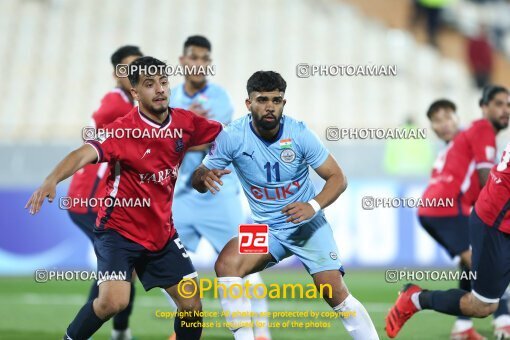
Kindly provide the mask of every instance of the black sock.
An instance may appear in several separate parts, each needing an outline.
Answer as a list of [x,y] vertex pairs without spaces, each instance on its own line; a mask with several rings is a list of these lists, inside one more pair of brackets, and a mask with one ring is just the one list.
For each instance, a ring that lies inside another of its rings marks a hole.
[[97,281],[94,281],[90,289],[88,299],[87,301],[92,301],[96,298],[98,297],[99,293],[99,288],[97,284]]
[[[180,318],[176,316],[174,322],[174,330],[176,334],[176,340],[199,340],[202,332],[202,317],[192,317]],[[187,323],[196,322],[201,322],[197,327],[196,323],[191,326],[180,325],[183,321]]]
[[92,305],[93,301],[88,301],[80,310],[74,319],[68,327],[66,333],[72,340],[86,340],[92,336],[103,324],[106,320],[101,320],[95,313]]
[[128,328],[129,324],[129,317],[132,311],[135,293],[135,287],[134,283],[131,283],[131,286],[129,303],[125,309],[113,317],[113,329],[120,331],[126,330]]
[[[465,266],[461,264],[460,268],[461,270],[461,278],[459,281],[459,288],[462,290],[470,292],[471,290],[471,280],[469,279],[470,275],[470,269]],[[472,319],[470,317],[462,316],[458,316],[458,319],[463,320],[468,320]]]
[[460,308],[460,299],[469,292],[459,289],[451,289],[446,291],[430,291],[426,290],[422,291],[419,295],[419,302],[422,309],[431,309],[443,313],[451,315],[460,316],[462,315]]
[[496,318],[502,315],[508,315],[509,313],[508,304],[508,300],[506,299],[501,299],[500,298],[499,303],[497,310],[493,313],[494,318]]

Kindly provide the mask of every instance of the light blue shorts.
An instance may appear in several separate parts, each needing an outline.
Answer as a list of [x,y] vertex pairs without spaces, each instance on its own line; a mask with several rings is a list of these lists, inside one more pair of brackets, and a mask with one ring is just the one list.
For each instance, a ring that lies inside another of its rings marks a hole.
[[215,196],[209,195],[200,197],[199,194],[193,194],[179,195],[174,199],[172,207],[174,225],[179,234],[180,240],[187,250],[195,251],[202,237],[209,241],[218,254],[230,239],[238,234],[238,229],[239,225],[245,223],[246,219],[243,212],[242,205],[239,195],[234,193],[220,192]]
[[276,261],[269,264],[266,268],[270,267],[284,259],[292,255],[296,255],[303,264],[310,275],[323,271],[330,270],[340,270],[343,274],[344,270],[339,259],[337,245],[334,239],[331,227],[323,215],[321,214],[306,223],[293,227],[281,229],[273,229],[269,228],[269,251]]

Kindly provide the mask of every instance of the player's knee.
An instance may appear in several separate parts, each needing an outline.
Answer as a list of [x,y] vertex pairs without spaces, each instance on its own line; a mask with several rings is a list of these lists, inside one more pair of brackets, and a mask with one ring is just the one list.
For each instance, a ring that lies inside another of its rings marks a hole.
[[194,315],[194,313],[202,311],[202,306],[200,298],[197,297],[196,299],[188,299],[184,302],[179,303],[179,311],[188,312],[192,315]]
[[488,304],[484,303],[483,305],[479,305],[475,306],[474,311],[474,315],[471,315],[478,318],[484,318],[488,316],[493,314],[497,309],[498,307],[498,303],[494,303]]
[[129,302],[129,298],[120,298],[113,296],[104,296],[106,297],[98,298],[96,306],[99,310],[100,314],[110,317],[124,310],[128,306]]
[[240,269],[240,261],[238,261],[233,257],[226,257],[220,256],[215,263],[214,267],[217,277],[232,276],[236,277],[240,277],[244,276]]
[[475,297],[471,292],[470,294],[466,295],[467,299],[467,304],[463,304],[461,299],[461,311],[465,312],[466,316],[470,316],[480,318],[484,318],[494,313],[498,307],[498,303],[490,303],[484,302]]

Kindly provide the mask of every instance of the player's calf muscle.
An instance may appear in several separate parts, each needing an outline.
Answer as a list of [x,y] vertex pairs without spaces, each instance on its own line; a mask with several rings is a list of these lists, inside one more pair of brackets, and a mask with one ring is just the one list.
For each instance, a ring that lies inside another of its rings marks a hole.
[[343,280],[339,271],[323,271],[325,272],[320,272],[313,275],[313,279],[315,285],[319,291],[323,291],[323,297],[326,302],[332,307],[336,306],[341,303],[346,299],[349,294],[348,289]]

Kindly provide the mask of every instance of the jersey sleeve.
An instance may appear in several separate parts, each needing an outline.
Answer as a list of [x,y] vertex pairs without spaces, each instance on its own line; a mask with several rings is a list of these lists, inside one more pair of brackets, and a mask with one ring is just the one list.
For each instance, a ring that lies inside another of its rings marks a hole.
[[496,160],[496,145],[495,134],[492,127],[488,124],[487,125],[483,125],[473,131],[469,136],[468,140],[471,147],[473,151],[474,158],[476,166],[476,169],[491,168],[495,164]]
[[233,150],[232,145],[230,141],[229,134],[227,130],[223,130],[212,144],[208,154],[206,156],[202,162],[203,165],[209,169],[223,169],[231,163],[233,159]]
[[302,122],[302,127],[299,136],[300,144],[300,149],[308,165],[315,169],[321,166],[325,162],[329,155],[329,152],[323,144],[315,133],[311,130]]
[[212,142],[218,135],[221,131],[222,127],[221,123],[211,120],[206,119],[191,112],[193,119],[194,130],[189,142],[191,144],[188,146],[194,146],[206,144]]
[[[122,148],[122,139],[116,138],[114,136],[108,135],[103,133],[96,135],[96,139],[86,141],[86,143],[91,145],[96,151],[98,155],[97,161],[96,163],[108,162],[119,159],[120,151]],[[110,124],[106,126],[104,131],[108,130],[111,131],[112,129],[119,128],[118,124]]]

